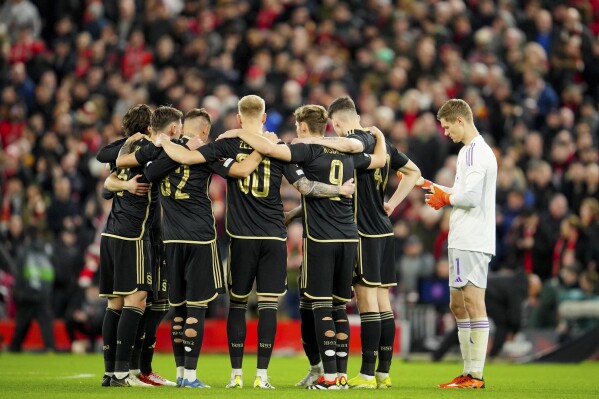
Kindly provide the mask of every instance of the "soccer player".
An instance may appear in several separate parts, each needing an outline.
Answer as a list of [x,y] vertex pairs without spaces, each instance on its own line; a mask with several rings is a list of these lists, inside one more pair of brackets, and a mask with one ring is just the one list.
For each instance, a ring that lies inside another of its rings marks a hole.
[[[246,329],[245,315],[248,301],[255,280],[257,289],[259,321],[258,328],[258,349],[257,370],[254,387],[270,389],[274,387],[268,381],[267,370],[271,355],[276,331],[276,316],[279,297],[286,293],[286,233],[280,189],[283,174],[302,194],[324,197],[351,195],[354,190],[352,181],[345,185],[331,185],[309,181],[302,170],[295,165],[268,158],[264,158],[257,169],[249,177],[242,179],[227,178],[227,201],[226,230],[231,238],[228,263],[229,271],[228,281],[230,297],[230,303],[227,329],[232,372],[227,388],[239,388],[243,387],[242,366]],[[161,145],[173,160],[185,165],[217,160],[222,158],[241,161],[254,151],[252,147],[238,138],[217,141],[201,147],[196,151],[190,151],[163,138]],[[243,132],[258,136],[262,131],[266,116],[264,99],[254,95],[248,95],[239,100],[237,117]],[[275,135],[268,135],[269,138],[278,140]]]
[[[142,169],[118,169],[105,180],[105,187],[108,191],[116,193],[101,241],[100,280],[100,295],[108,298],[108,307],[103,326],[105,367],[106,373],[103,379],[102,386],[152,386],[142,382],[129,373],[130,360],[140,320],[145,311],[147,292],[151,290],[152,283],[150,229],[154,214],[157,192],[151,189],[149,184],[142,182]],[[123,120],[126,133],[129,137],[124,141],[123,146],[132,146],[135,142],[140,147],[145,145],[141,139],[147,131],[148,123],[151,112],[148,106],[140,105],[129,110]],[[111,147],[113,151],[118,144]]]
[[464,363],[463,373],[448,383],[439,385],[442,388],[485,388],[483,373],[489,333],[489,327],[485,304],[485,289],[487,285],[488,264],[495,253],[495,213],[497,166],[497,160],[492,150],[474,126],[472,110],[466,102],[460,99],[451,99],[440,108],[437,115],[446,135],[450,137],[454,143],[461,143],[465,146],[459,151],[454,186],[450,188],[434,184],[425,198],[427,204],[437,210],[447,205],[454,206],[451,212],[448,242],[450,301],[450,307],[456,319],[461,352]]
[[[168,308],[166,293],[166,282],[164,266],[163,246],[160,229],[160,214],[155,211],[150,233],[150,239],[152,251],[152,295],[148,294],[146,302],[146,310],[139,323],[138,330],[130,362],[130,374],[145,383],[152,385],[175,385],[152,370],[152,362],[156,338],[156,332]],[[133,133],[138,132],[148,136],[151,130],[150,123],[152,113],[148,105],[140,105],[130,109],[123,118],[125,137],[107,145],[100,150],[96,157],[98,161],[110,164],[112,169],[116,167],[116,161],[120,150],[125,142]],[[139,174],[129,181],[119,180],[114,175],[110,177],[112,184],[120,187],[116,192],[127,190],[126,184],[134,184],[145,189],[142,194],[146,193],[149,188],[149,183],[143,183],[138,180],[143,177]],[[104,191],[104,199],[112,199],[115,192]],[[103,385],[108,386],[110,382],[109,376],[105,375]],[[106,350],[111,345],[104,345]],[[116,334],[116,328],[111,334]]]
[[[384,166],[375,170],[355,170],[356,193],[354,200],[359,237],[357,265],[354,274],[354,286],[361,323],[362,364],[359,375],[347,381],[351,388],[391,388],[391,380],[389,374],[395,335],[395,321],[389,297],[389,288],[396,285],[394,266],[394,251],[393,228],[388,216],[407,195],[420,177],[420,172],[417,166],[386,140],[387,159]],[[310,138],[297,140],[307,144],[320,144],[339,151],[358,153],[365,152],[370,154],[374,152],[375,138],[362,127],[353,100],[345,96],[336,99],[330,104],[328,112],[338,138]],[[390,169],[403,172],[403,178],[388,203],[383,202]],[[310,385],[317,375],[317,370],[312,363],[312,369],[298,385]],[[377,353],[379,357],[378,368],[375,373]]]
[[[303,207],[304,239],[303,247],[304,259],[301,272],[300,287],[306,303],[310,302],[314,317],[314,329],[325,373],[308,389],[337,389],[347,386],[347,358],[349,351],[349,327],[345,306],[352,296],[351,289],[352,271],[355,260],[358,240],[358,231],[354,218],[351,199],[342,198],[319,199],[302,196]],[[240,131],[233,133],[266,156],[301,164],[307,177],[313,180],[335,184],[351,179],[354,169],[375,169],[385,165],[386,154],[384,137],[378,129],[374,129],[376,140],[374,155],[361,154],[354,156],[318,145],[295,144],[287,146],[274,144],[259,136]],[[299,137],[323,137],[328,120],[327,111],[320,105],[305,105],[295,111],[297,133]]]
[[[160,182],[160,200],[164,214],[163,219],[164,242],[166,249],[166,262],[168,266],[169,296],[170,305],[174,307],[174,317],[171,327],[171,333],[177,371],[177,385],[182,387],[197,388],[210,388],[197,377],[196,369],[203,339],[205,314],[209,302],[216,298],[219,293],[224,293],[222,268],[217,248],[215,223],[208,191],[212,173],[240,178],[247,177],[261,162],[262,156],[255,151],[242,162],[213,162],[208,164],[187,166],[181,165],[170,159],[164,151],[160,150],[157,156],[153,151],[142,151],[134,153],[135,161],[122,159],[121,162],[135,162],[146,165],[145,176],[152,182]],[[207,140],[211,125],[210,115],[203,109],[193,109],[186,114],[183,130],[185,134],[177,143],[185,146],[193,136],[203,141]]]

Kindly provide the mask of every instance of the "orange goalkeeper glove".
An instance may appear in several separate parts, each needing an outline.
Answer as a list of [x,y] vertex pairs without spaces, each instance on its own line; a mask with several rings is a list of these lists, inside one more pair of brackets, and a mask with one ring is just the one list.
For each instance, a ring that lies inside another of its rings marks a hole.
[[[425,190],[430,190],[433,184],[433,182],[429,180],[425,179],[422,176],[416,181],[415,186],[419,187]],[[397,171],[397,175],[400,182],[401,181],[403,177],[403,173],[399,171]]]
[[425,201],[428,205],[436,210],[440,209],[444,206],[450,204],[450,195],[439,187],[432,185],[430,189],[429,193],[425,195]]

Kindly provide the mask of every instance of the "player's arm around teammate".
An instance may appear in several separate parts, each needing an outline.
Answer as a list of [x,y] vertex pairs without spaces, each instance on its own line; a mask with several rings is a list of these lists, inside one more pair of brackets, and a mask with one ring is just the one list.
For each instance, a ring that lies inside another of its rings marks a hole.
[[[256,135],[240,129],[225,132],[221,137],[226,138],[238,137],[250,145],[252,148],[268,157],[275,158],[287,162],[291,162],[291,153],[290,146],[298,144],[284,145],[279,145],[274,143],[262,135]],[[384,136],[382,132],[376,128],[372,129],[377,141],[368,169],[375,169],[380,167],[384,164],[386,157],[386,152]],[[300,130],[302,128],[300,122]]]

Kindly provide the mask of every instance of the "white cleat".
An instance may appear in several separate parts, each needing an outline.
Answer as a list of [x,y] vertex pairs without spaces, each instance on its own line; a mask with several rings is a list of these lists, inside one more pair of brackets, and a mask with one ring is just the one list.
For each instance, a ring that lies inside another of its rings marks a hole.
[[141,381],[135,376],[128,375],[128,376],[122,379],[119,379],[114,376],[111,379],[110,386],[115,387],[124,387],[128,386],[135,387],[153,387],[152,385],[148,384],[145,383]]
[[240,375],[236,375],[231,378],[229,383],[227,384],[225,388],[243,388],[243,383],[242,376]]
[[275,389],[275,387],[270,384],[268,380],[268,378],[264,380],[260,377],[258,376],[256,376],[254,384],[254,388],[271,389]]
[[311,369],[307,374],[302,380],[295,384],[295,386],[301,387],[305,387],[310,386],[315,384],[320,377],[324,375],[324,370],[322,368],[315,370]]

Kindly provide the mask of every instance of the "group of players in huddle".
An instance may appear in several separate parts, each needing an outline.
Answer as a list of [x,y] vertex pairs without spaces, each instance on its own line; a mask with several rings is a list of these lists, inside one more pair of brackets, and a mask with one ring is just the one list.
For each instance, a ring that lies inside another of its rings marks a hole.
[[[287,275],[286,224],[301,216],[304,230],[303,257],[299,281],[302,344],[312,368],[297,385],[310,389],[391,388],[390,368],[395,336],[395,323],[388,290],[396,284],[394,269],[393,227],[388,216],[416,184],[432,190],[426,202],[436,209],[451,203],[450,194],[421,177],[418,167],[386,140],[380,129],[362,127],[353,100],[344,96],[333,101],[327,110],[319,105],[302,105],[295,112],[297,136],[292,144],[281,143],[275,134],[262,132],[266,117],[264,99],[250,94],[239,101],[237,118],[241,128],[222,133],[216,141],[207,144],[212,118],[204,109],[194,109],[183,116],[179,110],[164,106],[152,111],[145,104],[131,108],[122,119],[126,137],[106,146],[98,153],[98,161],[110,164],[112,172],[105,182],[105,196],[114,200],[101,241],[100,295],[109,299],[103,329],[105,371],[102,386],[139,386],[168,385],[195,388],[209,388],[195,374],[203,338],[206,305],[225,290],[225,278],[220,260],[215,222],[208,192],[213,172],[227,179],[226,231],[230,238],[226,282],[230,297],[227,332],[232,373],[227,388],[243,388],[242,366],[246,328],[247,300],[255,285],[259,314],[257,368],[253,387],[272,389],[267,373],[276,332],[278,299],[286,293]],[[175,310],[170,330],[176,367],[176,382],[168,381],[152,370],[151,363],[157,327],[169,306]],[[359,375],[348,380],[349,328],[346,307],[355,292],[361,323],[362,364]],[[300,207],[284,214],[280,190],[283,175],[302,195]],[[400,172],[402,179],[392,196],[385,203],[385,191],[390,171]],[[323,137],[329,118],[338,137]]]

